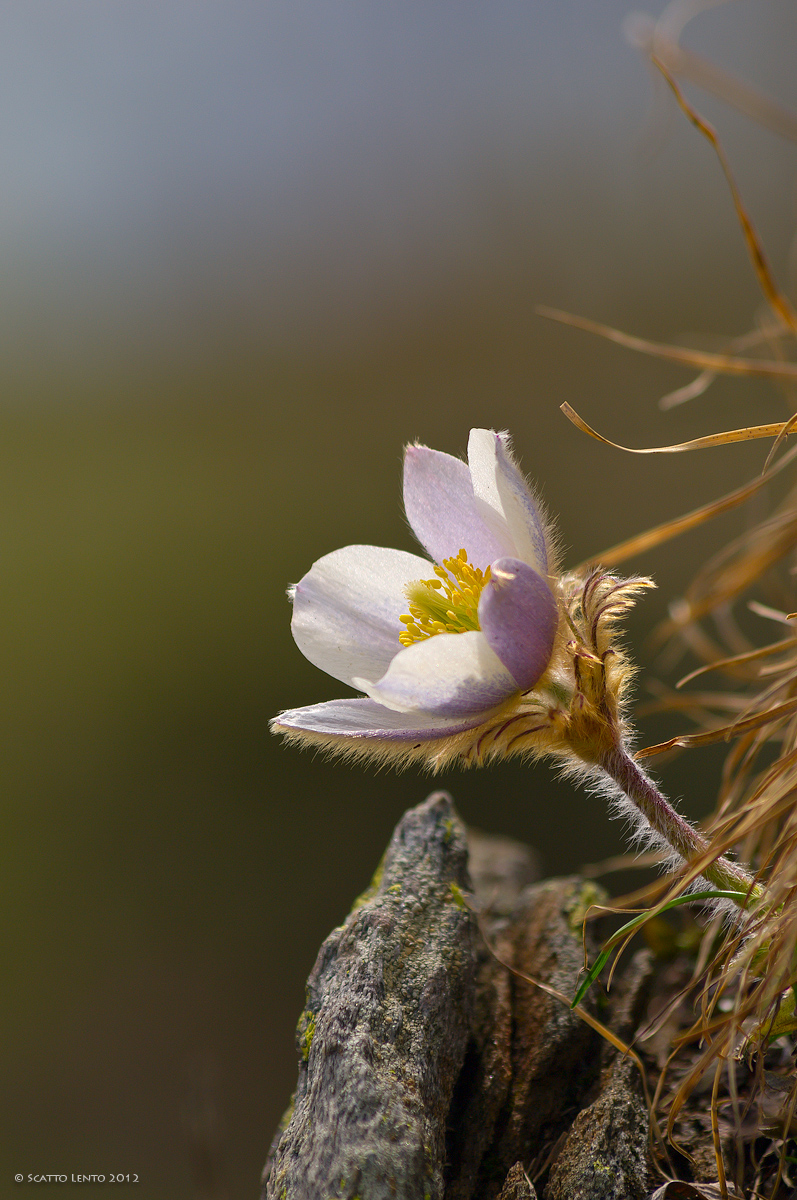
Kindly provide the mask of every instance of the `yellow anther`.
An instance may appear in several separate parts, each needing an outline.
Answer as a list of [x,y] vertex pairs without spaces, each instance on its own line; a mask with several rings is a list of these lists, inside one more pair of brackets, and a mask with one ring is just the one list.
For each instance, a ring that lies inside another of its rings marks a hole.
[[434,565],[435,578],[411,582],[406,588],[410,617],[401,616],[401,622],[407,626],[398,637],[405,646],[442,633],[458,633],[479,630],[478,605],[481,592],[490,579],[490,567],[483,571],[467,562],[467,552],[461,548],[456,556],[443,560],[442,565]]

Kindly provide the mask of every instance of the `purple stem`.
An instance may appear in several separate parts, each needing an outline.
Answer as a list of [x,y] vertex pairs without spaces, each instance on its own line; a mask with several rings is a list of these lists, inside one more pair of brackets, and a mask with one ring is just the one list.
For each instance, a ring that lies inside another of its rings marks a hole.
[[[710,850],[710,843],[678,814],[631,757],[623,750],[616,747],[607,753],[600,763],[603,770],[614,780],[647,820],[650,826],[668,842],[681,858],[690,863],[705,856]],[[764,891],[743,868],[723,857],[719,857],[703,866],[701,873],[710,882],[722,890],[741,892],[753,899],[759,899]]]

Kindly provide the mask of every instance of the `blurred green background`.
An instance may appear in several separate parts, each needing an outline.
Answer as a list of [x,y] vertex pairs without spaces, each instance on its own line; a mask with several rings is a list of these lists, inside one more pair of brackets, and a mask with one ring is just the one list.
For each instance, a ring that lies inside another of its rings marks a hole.
[[[0,496],[4,945],[7,985],[3,1174],[135,1172],[148,1199],[255,1196],[267,1147],[295,1082],[294,1028],[317,947],[366,883],[400,814],[434,787],[426,776],[345,768],[279,745],[266,728],[276,711],[346,693],[303,660],[291,641],[285,588],[324,553],[353,541],[414,548],[400,509],[400,451],[412,439],[461,455],[473,424],[510,429],[525,469],[558,517],[568,564],[743,481],[761,466],[761,446],[738,446],[690,459],[628,457],[584,438],[558,412],[566,400],[610,438],[641,446],[783,416],[783,400],[761,384],[721,380],[706,397],[663,415],[656,400],[690,375],[541,320],[534,305],[550,303],[651,337],[711,346],[752,326],[760,301],[717,161],[620,31],[631,4],[586,2],[383,4],[29,1],[0,4]],[[554,780],[551,770],[509,766],[440,778],[468,822],[535,844],[548,872],[568,872],[623,847],[600,802]],[[795,107],[795,8],[789,1],[730,4],[700,17],[687,31],[689,45]],[[795,149],[692,88],[703,112],[718,124],[741,187],[785,286],[794,225]],[[651,663],[645,637],[710,549],[750,518],[742,512],[630,565],[660,580],[630,627],[636,658]],[[709,809],[719,758],[706,754],[666,766],[665,784],[696,817]]]

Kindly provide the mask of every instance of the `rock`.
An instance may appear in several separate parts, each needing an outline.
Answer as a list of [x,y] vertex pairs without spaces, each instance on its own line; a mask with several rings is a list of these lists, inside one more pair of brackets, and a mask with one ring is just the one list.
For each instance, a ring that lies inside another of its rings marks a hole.
[[649,1117],[639,1080],[638,1068],[631,1058],[618,1058],[605,1086],[596,1100],[578,1114],[553,1165],[544,1194],[545,1200],[645,1200],[649,1193],[648,1141]]
[[518,1162],[510,1169],[498,1200],[537,1200],[537,1194],[520,1162]]
[[[452,1122],[450,1181],[445,1200],[491,1200],[499,1195],[507,1171],[516,1163],[543,1159],[568,1126],[597,1077],[600,1066],[600,1038],[571,1010],[566,1000],[575,993],[583,962],[581,927],[584,910],[600,896],[594,886],[574,877],[547,881],[525,888],[516,900],[508,919],[486,934],[494,943],[497,958],[481,944],[473,1035],[457,1096],[459,1103]],[[558,999],[522,977],[526,976],[559,990],[565,999]]]
[[443,1200],[446,1130],[453,1090],[461,1069],[473,1015],[475,976],[475,922],[468,904],[469,882],[465,831],[446,793],[437,793],[405,815],[395,831],[376,879],[346,920],[323,944],[307,986],[307,1007],[300,1020],[297,1043],[301,1059],[292,1115],[274,1145],[264,1173],[264,1196],[271,1200],[325,1200],[329,1197],[356,1197],[360,1200]]

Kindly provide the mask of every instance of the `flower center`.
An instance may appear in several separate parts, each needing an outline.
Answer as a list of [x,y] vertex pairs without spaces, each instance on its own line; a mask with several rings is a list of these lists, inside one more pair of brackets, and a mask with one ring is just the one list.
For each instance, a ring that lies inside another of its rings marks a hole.
[[484,572],[468,563],[466,551],[462,548],[457,556],[443,560],[442,565],[434,565],[435,579],[413,581],[406,585],[405,592],[409,601],[409,613],[398,618],[406,627],[398,637],[402,645],[407,646],[441,633],[460,633],[479,630],[478,605],[481,592],[490,579],[490,566]]

